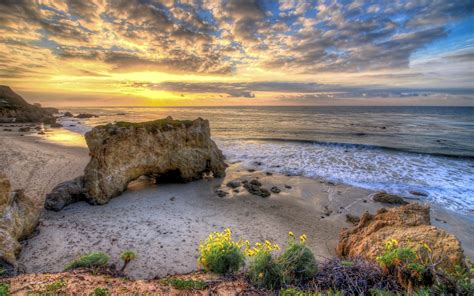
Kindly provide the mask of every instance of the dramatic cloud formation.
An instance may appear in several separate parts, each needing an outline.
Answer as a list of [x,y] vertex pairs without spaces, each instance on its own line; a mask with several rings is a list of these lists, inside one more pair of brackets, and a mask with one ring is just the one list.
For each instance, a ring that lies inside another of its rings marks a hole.
[[[398,96],[402,93],[435,92],[454,94],[456,89],[462,89],[463,95],[469,95],[474,73],[474,33],[471,25],[474,20],[474,2],[470,0],[447,1],[443,0],[350,1],[334,0],[319,1],[313,0],[175,0],[1,0],[0,5],[0,78],[2,83],[11,85],[31,94],[64,93],[64,99],[71,93],[95,93],[94,98],[118,95],[128,98],[138,96],[157,100],[164,104],[197,104],[207,98],[229,97],[220,104],[251,101],[242,98],[251,98],[252,102],[271,103],[300,98],[312,99],[361,95],[386,97],[388,93]],[[134,104],[133,100],[125,99],[116,103]]]

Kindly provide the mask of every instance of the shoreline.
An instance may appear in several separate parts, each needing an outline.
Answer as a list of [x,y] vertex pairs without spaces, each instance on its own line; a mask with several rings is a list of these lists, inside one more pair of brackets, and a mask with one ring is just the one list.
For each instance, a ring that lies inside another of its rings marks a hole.
[[[242,236],[253,242],[268,239],[283,245],[288,231],[308,234],[308,245],[319,259],[334,256],[340,228],[352,226],[345,221],[345,214],[360,215],[367,210],[372,213],[385,205],[372,202],[368,197],[372,191],[342,184],[333,184],[320,179],[276,174],[268,176],[265,171],[250,172],[239,163],[233,163],[227,170],[226,178],[208,181],[202,180],[184,184],[147,184],[146,180],[134,182],[125,193],[103,206],[92,206],[84,202],[72,204],[59,213],[43,210],[36,235],[23,242],[23,250],[18,260],[27,272],[60,272],[66,263],[78,255],[92,251],[106,251],[115,259],[123,249],[135,249],[139,258],[130,264],[129,276],[133,278],[152,278],[169,274],[188,273],[197,269],[196,258],[198,243],[213,231],[219,231],[226,227],[231,227],[237,237]],[[25,188],[30,196],[40,205],[46,194],[57,184],[80,175],[89,159],[87,149],[83,147],[65,146],[32,136],[21,137],[18,133],[0,131],[0,143],[1,163],[16,189]],[[467,257],[474,258],[474,241],[473,218],[431,204],[432,210],[432,224],[456,235],[463,245]],[[235,193],[224,185],[229,181],[237,179],[253,179],[258,177],[266,188],[276,185],[283,191],[266,199],[243,192]],[[214,191],[219,188],[231,193],[222,199]],[[292,189],[285,188],[288,184]]]

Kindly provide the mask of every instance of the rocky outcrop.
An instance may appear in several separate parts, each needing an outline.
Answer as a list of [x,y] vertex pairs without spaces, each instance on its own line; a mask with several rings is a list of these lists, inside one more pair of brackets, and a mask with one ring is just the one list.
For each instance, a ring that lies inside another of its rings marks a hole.
[[25,238],[34,231],[38,221],[40,208],[39,210],[34,204],[33,201],[26,196],[23,191],[18,191],[12,192],[9,180],[4,175],[0,174],[0,265],[7,265],[16,266],[16,256],[20,252],[21,248],[19,241]]
[[416,203],[412,203],[396,208],[388,209],[382,208],[374,215],[366,213],[361,217],[357,226],[352,229],[342,229],[340,236],[340,240],[336,250],[337,256],[348,257],[356,257],[361,256],[370,260],[375,260],[377,256],[381,255],[384,250],[385,242],[390,239],[396,239],[401,246],[419,248],[422,243],[426,243],[432,250],[433,262],[440,262],[439,267],[450,270],[456,265],[462,264],[464,256],[460,241],[454,236],[430,224],[430,208]]
[[224,177],[226,165],[222,153],[210,137],[209,121],[199,118],[193,121],[186,121],[174,120],[169,116],[168,118],[149,122],[137,123],[120,122],[96,127],[89,132],[85,136],[91,158],[84,172],[83,182],[84,194],[72,195],[78,192],[76,185],[71,183],[58,185],[47,197],[45,205],[47,209],[58,210],[79,198],[84,199],[93,204],[105,204],[111,199],[126,190],[128,183],[144,175],[152,177],[158,180],[184,182],[201,179],[203,175],[212,173],[216,177]]
[[61,183],[55,187],[51,193],[47,194],[44,207],[49,210],[58,211],[65,207],[67,205],[82,200],[86,200],[86,191],[84,185],[84,177],[80,176],[72,180]]
[[53,108],[43,108],[37,104],[33,105],[28,103],[20,96],[14,92],[10,87],[6,86],[0,85],[0,120],[6,122],[34,122],[55,123],[56,121],[55,113],[58,113],[58,110]]

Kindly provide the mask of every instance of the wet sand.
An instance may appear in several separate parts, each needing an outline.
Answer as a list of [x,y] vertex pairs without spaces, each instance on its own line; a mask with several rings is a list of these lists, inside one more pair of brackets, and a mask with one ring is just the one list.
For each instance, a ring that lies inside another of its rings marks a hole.
[[[139,257],[128,266],[127,273],[134,278],[152,278],[171,274],[191,272],[197,269],[197,248],[200,240],[205,239],[210,232],[230,227],[236,238],[241,237],[255,242],[267,239],[284,246],[288,231],[308,234],[308,245],[320,260],[334,255],[340,229],[352,226],[345,221],[345,214],[359,215],[366,211],[373,213],[383,205],[371,201],[368,197],[370,191],[341,184],[332,184],[319,180],[296,176],[273,175],[269,176],[263,171],[249,172],[236,162],[227,169],[227,176],[222,179],[203,180],[185,184],[152,184],[145,180],[135,181],[125,193],[103,206],[92,206],[84,202],[72,204],[60,212],[43,211],[37,234],[25,242],[19,261],[26,272],[60,272],[65,264],[79,255],[93,251],[102,251],[111,254],[112,263],[119,264],[119,253],[127,248],[136,251]],[[64,146],[43,141],[36,136],[20,136],[12,132],[0,133],[0,162],[16,188],[26,188],[41,203],[45,194],[57,183],[71,179],[81,174],[89,158],[86,147]],[[432,223],[456,235],[461,240],[467,256],[473,257],[474,235],[473,218],[433,206]],[[258,178],[267,190],[276,185],[283,191],[266,199],[248,194],[242,187],[238,194],[224,185],[231,180],[249,180]],[[222,198],[215,193],[216,188],[230,193]]]

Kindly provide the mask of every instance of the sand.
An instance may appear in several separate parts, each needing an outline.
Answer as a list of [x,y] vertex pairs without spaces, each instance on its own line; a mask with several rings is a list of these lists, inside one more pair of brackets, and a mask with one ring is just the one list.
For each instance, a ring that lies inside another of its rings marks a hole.
[[[151,184],[147,179],[135,181],[125,193],[103,206],[92,206],[84,202],[72,204],[60,212],[43,211],[37,233],[25,242],[19,261],[26,272],[60,272],[67,262],[82,254],[93,251],[102,251],[111,254],[111,263],[120,264],[119,257],[120,252],[127,249],[135,250],[139,257],[127,267],[127,275],[133,278],[147,279],[197,270],[197,249],[200,240],[205,239],[210,232],[231,228],[236,238],[240,237],[256,242],[266,239],[284,246],[288,231],[308,235],[307,243],[319,260],[333,256],[340,229],[352,226],[344,220],[346,214],[360,215],[365,211],[374,212],[383,205],[371,201],[368,197],[370,191],[341,184],[334,184],[319,180],[296,176],[273,175],[269,176],[263,171],[249,172],[237,162],[228,168],[226,179],[203,180],[185,184]],[[45,194],[57,183],[71,179],[81,174],[89,158],[83,142],[72,143],[68,146],[53,144],[54,133],[63,133],[63,138],[68,138],[68,131],[61,130],[44,136],[30,135],[21,136],[14,132],[0,132],[0,163],[16,188],[26,188],[41,205]],[[472,217],[459,214],[433,206],[432,223],[449,231],[460,239],[467,255],[473,257],[474,222]],[[266,187],[277,186],[283,191],[266,199],[248,194],[244,189],[237,194],[224,185],[232,179],[249,180],[256,178]],[[214,191],[219,188],[230,192],[225,198],[218,197]]]

